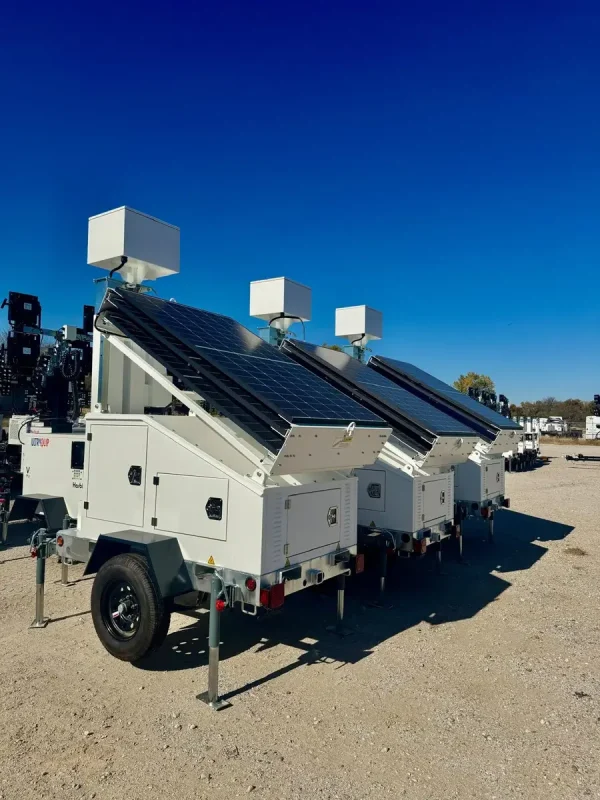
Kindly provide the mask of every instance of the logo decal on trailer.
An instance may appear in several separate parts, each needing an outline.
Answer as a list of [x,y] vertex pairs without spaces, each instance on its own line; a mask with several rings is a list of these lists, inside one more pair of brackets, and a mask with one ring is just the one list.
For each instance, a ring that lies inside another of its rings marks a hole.
[[50,439],[48,438],[42,438],[36,437],[31,439],[31,446],[47,447],[50,443]]

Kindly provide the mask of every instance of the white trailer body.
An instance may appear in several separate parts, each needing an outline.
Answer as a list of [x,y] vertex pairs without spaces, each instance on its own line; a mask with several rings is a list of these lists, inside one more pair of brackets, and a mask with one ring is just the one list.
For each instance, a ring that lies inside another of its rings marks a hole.
[[48,429],[41,428],[37,431],[28,432],[24,429],[19,436],[22,442],[21,464],[23,479],[23,494],[28,495],[44,494],[63,497],[69,514],[72,518],[77,519],[80,504],[83,499],[84,490],[85,432],[70,433],[53,433]]
[[471,457],[457,462],[453,468],[454,478],[455,521],[459,523],[464,518],[477,515],[491,520],[496,509],[509,506],[509,501],[505,496],[505,478],[504,474],[505,454],[516,452],[523,433],[519,425],[411,364],[377,356],[370,359],[369,364],[377,373],[393,380],[402,388],[428,400],[470,428],[474,436],[479,436],[479,444]]
[[491,503],[497,505],[505,498],[505,465],[504,456],[494,458],[490,457],[480,464],[470,461],[458,466],[454,471],[455,481],[455,496],[462,501],[479,507],[483,503]]
[[450,470],[439,474],[412,476],[400,470],[390,468],[379,460],[374,467],[356,470],[358,481],[358,522],[365,527],[390,529],[399,531],[401,545],[408,545],[416,533],[428,531],[435,540],[436,531],[447,534],[446,527],[452,525],[454,516],[454,473]]
[[585,439],[591,440],[596,439],[600,439],[600,416],[587,416],[586,419],[585,434],[584,432]]
[[[184,561],[199,565],[221,565],[225,577],[240,574],[257,578],[255,605],[259,606],[259,590],[281,582],[284,570],[297,567],[292,580],[285,580],[285,595],[299,590],[314,571],[320,573],[319,583],[340,571],[335,555],[344,552],[347,558],[356,552],[356,478],[324,476],[322,483],[317,477],[308,485],[261,485],[247,475],[241,475],[193,443],[202,437],[203,421],[196,417],[156,417],[144,415],[91,414],[87,419],[87,445],[83,498],[77,531],[67,538],[64,554],[68,560],[80,560],[101,535],[116,534],[121,530],[177,537]],[[305,431],[314,438],[313,429]]]
[[429,543],[441,541],[458,532],[455,523],[455,509],[454,468],[471,459],[480,460],[482,442],[472,430],[426,402],[399,388],[386,377],[379,377],[368,367],[347,354],[287,339],[282,348],[296,360],[313,370],[384,418],[394,431],[374,466],[353,470],[358,479],[358,519],[361,543],[365,546],[375,546],[376,531],[381,532],[390,546],[404,555],[424,552]]

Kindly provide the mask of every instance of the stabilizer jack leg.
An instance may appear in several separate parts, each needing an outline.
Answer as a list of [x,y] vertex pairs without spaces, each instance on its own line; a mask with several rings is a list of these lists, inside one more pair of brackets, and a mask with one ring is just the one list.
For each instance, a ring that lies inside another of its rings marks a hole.
[[491,544],[495,543],[494,542],[494,519],[493,515],[491,515],[488,522],[488,542]]
[[346,575],[344,574],[338,576],[336,580],[337,586],[337,590],[336,625],[328,627],[328,631],[332,632],[341,637],[344,637],[349,635],[353,632],[344,625],[345,605],[345,591]]
[[388,554],[386,546],[384,545],[380,547],[379,558],[379,594],[377,599],[369,604],[372,607],[377,608],[392,607],[388,604],[386,604],[386,589],[388,569]]
[[49,622],[49,618],[44,617],[44,598],[45,582],[46,560],[46,544],[38,545],[36,556],[36,604],[35,617],[29,628],[45,628]]
[[211,589],[209,619],[209,656],[208,691],[196,696],[213,710],[219,711],[230,706],[230,703],[219,698],[219,682],[218,678],[220,645],[220,610],[217,605],[221,589],[221,581],[217,575],[213,574],[211,580]]

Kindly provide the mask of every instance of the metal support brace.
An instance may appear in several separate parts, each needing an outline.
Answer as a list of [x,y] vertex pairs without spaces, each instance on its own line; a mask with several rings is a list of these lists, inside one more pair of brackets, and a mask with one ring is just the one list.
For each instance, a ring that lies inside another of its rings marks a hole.
[[208,682],[208,691],[197,696],[197,698],[216,711],[229,707],[231,704],[219,698],[218,683],[220,636],[220,611],[217,606],[222,584],[220,579],[214,572],[211,578],[211,587],[209,621],[209,659]]
[[1,537],[2,544],[6,544],[7,539],[8,535],[8,511],[1,511],[2,528],[2,532]]
[[38,546],[36,557],[36,606],[35,617],[29,628],[45,628],[49,622],[48,618],[44,617],[44,599],[45,577],[46,555],[46,549],[45,545]]

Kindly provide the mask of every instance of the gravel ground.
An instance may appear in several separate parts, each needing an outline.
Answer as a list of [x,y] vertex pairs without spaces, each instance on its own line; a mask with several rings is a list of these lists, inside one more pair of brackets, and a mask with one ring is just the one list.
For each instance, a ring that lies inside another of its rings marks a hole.
[[221,688],[233,706],[217,715],[194,698],[207,684],[207,614],[175,615],[166,644],[142,670],[109,657],[97,640],[88,610],[91,580],[82,578],[82,568],[71,568],[72,588],[61,588],[57,563],[49,561],[46,600],[52,623],[44,630],[28,630],[34,604],[34,566],[23,543],[23,531],[11,526],[12,547],[0,551],[0,677],[0,800],[61,797],[118,800],[233,798],[255,793],[267,797],[340,799],[405,797],[420,800],[527,798],[549,800],[600,797],[600,620],[600,559],[595,538],[600,512],[600,465],[570,465],[560,457],[574,448],[544,447],[552,461],[530,473],[506,476],[513,509],[497,515],[495,546],[488,546],[483,528],[465,534],[465,566],[456,562],[448,549],[443,576],[436,575],[432,558],[397,565],[389,597],[391,608],[370,608],[376,585],[366,576],[349,589],[347,616],[354,635],[341,640],[325,631],[334,613],[334,595],[306,592],[286,603],[285,613],[262,621],[225,613],[222,628]]

